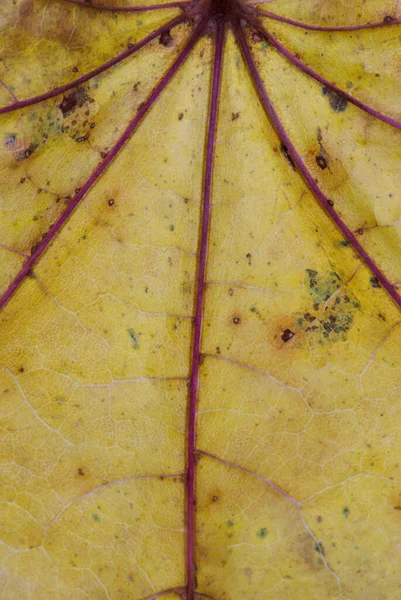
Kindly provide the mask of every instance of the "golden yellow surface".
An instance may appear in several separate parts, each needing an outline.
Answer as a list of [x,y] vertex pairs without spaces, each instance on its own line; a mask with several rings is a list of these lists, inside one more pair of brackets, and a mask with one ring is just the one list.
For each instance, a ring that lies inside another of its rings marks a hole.
[[[261,106],[232,33],[226,40],[217,130],[204,309],[197,422],[196,549],[199,600],[394,600],[400,596],[401,313],[327,216],[290,163]],[[207,125],[214,39],[204,36],[115,160],[86,196],[0,314],[0,597],[6,600],[178,600],[184,597],[186,541],[185,521],[187,412]],[[83,106],[66,117],[60,107],[62,96],[0,117],[0,286],[3,293],[32,250],[112,146],[186,43],[193,26],[187,23],[172,30],[173,43],[164,46],[156,40],[126,61],[83,85]],[[348,104],[343,112],[334,111],[321,85],[299,72],[266,43],[256,39],[251,48],[267,90],[300,155],[351,230],[361,230],[360,240],[391,282],[401,282],[400,237],[401,133]],[[41,93],[85,74],[180,13],[177,9],[134,14],[102,12],[56,0],[3,0],[0,7],[1,49],[0,106]],[[295,54],[327,78],[384,113],[399,119],[400,45],[401,26],[350,33],[308,32],[265,18],[262,23]],[[394,1],[278,0],[262,6],[294,19],[320,25],[347,25],[379,20],[394,12]],[[315,161],[322,152],[329,166],[322,171]],[[88,141],[78,141],[87,129],[93,123]]]

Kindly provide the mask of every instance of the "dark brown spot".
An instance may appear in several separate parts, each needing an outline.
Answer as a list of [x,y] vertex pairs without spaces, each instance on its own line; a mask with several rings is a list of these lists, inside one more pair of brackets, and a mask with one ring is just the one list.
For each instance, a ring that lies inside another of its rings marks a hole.
[[234,317],[233,319],[233,323],[237,325],[238,324],[240,323],[240,318],[238,317]]
[[323,95],[328,97],[331,108],[336,112],[343,112],[347,109],[348,102],[342,93],[338,92],[327,87],[323,87],[322,91]]
[[89,137],[89,133],[84,136],[77,138],[76,139],[77,142],[81,142],[86,141]]
[[173,39],[171,35],[170,30],[169,30],[162,33],[159,39],[159,43],[164,46],[167,47],[172,45]]
[[280,150],[282,154],[295,172],[296,169],[296,166],[294,161],[291,155],[286,146],[282,143],[280,145]]
[[283,339],[284,343],[286,343],[293,338],[295,334],[289,329],[285,329],[281,336],[282,341]]
[[114,199],[109,199],[108,201],[108,205],[111,206],[113,206],[115,202]]
[[86,90],[82,87],[78,87],[70,93],[63,97],[63,99],[59,107],[62,112],[64,117],[68,116],[72,112],[78,107],[82,107],[87,99],[87,94]]
[[327,202],[329,205],[329,206],[333,207],[334,206],[334,202],[332,200],[328,199]]
[[316,162],[319,167],[323,170],[325,170],[327,167],[327,161],[325,157],[320,153],[320,154],[316,156]]

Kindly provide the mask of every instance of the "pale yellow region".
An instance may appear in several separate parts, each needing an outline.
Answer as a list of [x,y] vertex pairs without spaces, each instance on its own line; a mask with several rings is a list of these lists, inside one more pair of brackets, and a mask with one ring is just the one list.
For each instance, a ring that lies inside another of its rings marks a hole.
[[[4,137],[4,144],[0,151],[3,158],[0,174],[0,186],[1,194],[0,209],[1,221],[0,230],[2,242],[6,248],[15,249],[30,256],[31,252],[64,210],[66,205],[106,156],[135,115],[139,106],[150,94],[156,83],[170,66],[185,42],[190,29],[187,25],[173,29],[174,42],[168,47],[162,46],[157,40],[123,62],[82,86],[52,100],[25,109],[21,115],[19,111],[0,116],[0,122]],[[127,178],[114,180],[108,177],[103,189],[105,196],[101,200],[104,218],[97,211],[95,218],[105,222],[115,212],[114,223],[118,224],[128,213],[120,213],[117,202],[125,200],[124,195],[118,192],[123,185],[129,191],[124,194],[132,199],[132,172],[135,168],[128,157],[128,164],[119,166],[127,171]],[[15,258],[11,253],[4,263],[5,281],[3,288],[18,271]],[[61,110],[62,103],[77,105],[70,111]],[[170,193],[170,198],[176,199],[177,194]],[[114,201],[115,207],[108,205],[109,200]],[[27,158],[25,152],[32,152]],[[122,236],[116,231],[117,238]]]
[[[260,71],[271,99],[292,141],[323,192],[334,202],[334,207],[351,231],[357,231],[361,243],[391,281],[399,281],[401,277],[400,261],[394,260],[401,248],[401,212],[398,200],[401,175],[401,153],[400,148],[401,132],[375,119],[348,103],[343,111],[334,111],[331,105],[330,97],[317,82],[299,71],[273,49],[266,49],[262,43],[255,46],[255,54],[260,60]],[[348,72],[344,66],[340,72]],[[348,55],[343,50],[341,56]],[[321,43],[314,47],[321,48]]]
[[230,282],[266,288],[266,292],[276,290],[296,290],[302,287],[306,268],[327,270],[329,262],[341,262],[339,274],[345,280],[351,277],[359,263],[350,251],[339,245],[343,238],[313,198],[280,149],[280,144],[261,107],[243,63],[230,36],[225,57],[225,66],[222,92],[226,102],[221,103],[217,135],[216,168],[214,181],[209,258],[207,276],[209,282]]
[[112,596],[117,598],[120,591],[128,597],[141,598],[161,590],[180,585],[184,578],[184,542],[183,487],[180,481],[150,478],[123,482],[103,487],[69,505],[48,528],[44,540],[44,547],[54,562],[61,568],[74,567],[93,571]]
[[[197,425],[198,429],[197,444],[198,448],[240,465],[269,478],[288,491],[301,499],[351,475],[360,472],[361,462],[365,457],[367,463],[372,451],[366,449],[364,430],[358,418],[367,417],[362,411],[356,415],[349,411],[335,411],[317,415],[308,404],[305,393],[287,387],[261,373],[248,370],[221,360],[206,359],[202,373]],[[359,379],[354,376],[355,385],[347,391],[360,400]],[[337,372],[336,386],[342,374]],[[324,384],[322,388],[329,391]]]
[[396,0],[354,0],[348,3],[342,2],[334,2],[331,0],[309,0],[307,3],[302,0],[271,0],[258,5],[262,8],[293,19],[305,22],[309,24],[327,26],[339,26],[365,24],[371,22],[381,22],[387,15],[400,18],[401,14]]
[[400,496],[399,482],[379,475],[357,475],[346,479],[342,484],[331,486],[302,503],[302,512],[326,551],[327,560],[344,585],[345,596],[351,600],[382,598],[388,600],[398,597],[399,592],[399,552],[401,539],[399,532],[401,494]]
[[139,14],[116,13],[113,17],[109,12],[106,19],[104,12],[73,5],[63,0],[54,0],[50,3],[45,0],[5,0],[2,4],[0,15],[0,36],[4,60],[0,69],[0,77],[20,100],[40,94],[78,78],[124,51],[129,43],[135,43],[179,14],[177,9],[165,10]]
[[316,600],[323,598],[338,599],[342,597],[341,584],[331,564],[331,549],[324,547],[324,554],[314,533],[314,525],[304,520],[295,500],[250,474],[202,456],[198,468],[197,534],[198,582],[200,591],[214,598],[232,600],[297,600],[301,598]]
[[[128,479],[108,485],[101,486],[89,493],[77,498],[61,509],[56,517],[40,535],[41,547],[19,553],[3,546],[0,558],[0,590],[5,598],[15,600],[51,600],[83,600],[89,598],[99,600],[141,599],[160,591],[181,585],[184,578],[184,537],[182,505],[183,501],[182,483],[174,479]],[[173,593],[163,597],[177,598]],[[25,532],[29,531],[25,522]]]

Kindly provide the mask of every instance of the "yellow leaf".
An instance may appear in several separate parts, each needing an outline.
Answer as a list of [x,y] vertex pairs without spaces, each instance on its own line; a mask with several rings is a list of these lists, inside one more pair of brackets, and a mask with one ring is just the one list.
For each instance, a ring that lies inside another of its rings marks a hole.
[[400,69],[401,5],[393,0],[359,0],[346,4],[333,0],[193,0],[3,0],[0,9],[0,310],[0,594],[7,600],[252,600],[395,599],[399,592],[400,449],[401,298],[400,225],[401,146]]

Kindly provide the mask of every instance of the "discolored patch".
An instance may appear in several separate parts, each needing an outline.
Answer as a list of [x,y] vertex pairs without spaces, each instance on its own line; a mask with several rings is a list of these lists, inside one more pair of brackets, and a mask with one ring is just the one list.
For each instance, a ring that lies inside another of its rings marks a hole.
[[336,112],[343,112],[346,110],[348,103],[347,99],[340,93],[327,87],[323,87],[322,91],[323,95],[327,97],[329,101],[331,108]]

